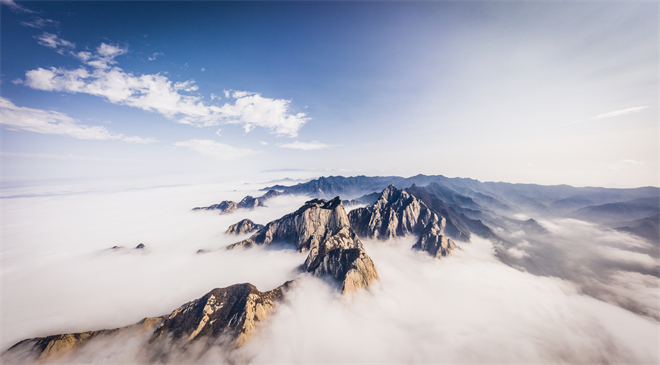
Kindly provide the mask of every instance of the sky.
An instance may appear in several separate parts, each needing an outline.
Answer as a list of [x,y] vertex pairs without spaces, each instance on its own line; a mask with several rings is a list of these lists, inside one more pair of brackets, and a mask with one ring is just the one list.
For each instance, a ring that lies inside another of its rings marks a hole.
[[255,179],[293,177],[441,174],[488,181],[615,187],[658,186],[658,4],[654,2],[220,2],[145,1],[141,2],[19,2],[1,0],[0,47],[2,184],[15,186],[58,181],[88,181],[154,179],[172,181],[172,176],[194,176],[219,182],[249,176]]

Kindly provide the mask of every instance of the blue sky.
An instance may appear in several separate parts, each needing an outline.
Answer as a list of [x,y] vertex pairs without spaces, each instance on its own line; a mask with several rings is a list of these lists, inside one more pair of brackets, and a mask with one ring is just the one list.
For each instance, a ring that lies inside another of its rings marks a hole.
[[625,187],[658,185],[658,4],[654,2],[625,3],[421,2],[16,2],[1,0],[2,180],[19,182],[37,180],[126,178],[197,174],[219,174],[227,178],[270,171],[283,176],[443,174],[492,181]]

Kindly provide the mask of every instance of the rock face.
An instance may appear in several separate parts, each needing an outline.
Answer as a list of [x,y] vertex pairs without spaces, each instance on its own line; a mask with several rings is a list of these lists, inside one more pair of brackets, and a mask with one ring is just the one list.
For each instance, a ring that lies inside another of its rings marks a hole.
[[174,343],[184,347],[194,341],[206,341],[205,345],[212,345],[224,340],[224,344],[231,346],[238,346],[244,343],[255,331],[260,321],[265,320],[283,297],[285,290],[292,287],[294,283],[290,281],[277,288],[266,292],[259,292],[256,287],[249,283],[233,285],[225,288],[216,288],[200,298],[183,305],[166,316],[150,318],[146,318],[136,324],[120,328],[69,334],[64,334],[24,340],[11,347],[2,356],[2,360],[12,363],[39,360],[51,360],[72,353],[94,339],[111,340],[113,336],[132,331],[139,333],[153,332],[142,351],[155,357],[153,361],[166,360],[168,346]]
[[365,288],[373,281],[379,278],[372,261],[366,253],[363,246],[355,232],[351,229],[349,220],[340,198],[337,197],[329,201],[314,199],[307,202],[298,210],[268,224],[249,238],[229,246],[228,250],[238,247],[250,247],[254,245],[267,245],[273,243],[292,243],[301,252],[309,252],[307,259],[302,266],[303,270],[319,276],[331,275],[342,283],[342,291],[346,293],[360,287]]
[[267,292],[261,292],[251,283],[237,284],[224,288],[216,288],[197,300],[185,304],[166,317],[153,333],[150,343],[154,344],[165,338],[176,341],[181,340],[188,342],[202,340],[213,341],[223,335],[232,340],[235,345],[239,345],[245,342],[254,331],[259,321],[264,321],[274,309],[277,302],[281,300],[286,289],[292,286],[293,281],[289,281],[277,288]]
[[264,226],[260,224],[255,223],[249,219],[244,219],[239,222],[228,227],[225,234],[230,234],[237,235],[251,233],[259,230],[263,228]]
[[280,195],[285,195],[289,193],[284,193],[274,190],[269,190],[267,193],[260,197],[254,198],[256,197],[248,196],[244,197],[241,201],[237,203],[232,201],[226,201],[206,207],[199,207],[193,208],[193,211],[198,210],[219,210],[221,214],[229,214],[235,211],[240,208],[247,209],[253,209],[257,207],[263,207],[267,206],[264,204],[267,200]]
[[415,249],[426,251],[432,256],[436,258],[444,257],[450,254],[452,250],[456,249],[457,247],[453,241],[444,235],[445,221],[443,217],[441,224],[439,225],[435,222],[429,225],[422,234],[417,242],[412,248]]
[[93,339],[98,338],[109,337],[130,331],[135,330],[139,332],[145,332],[153,330],[165,317],[154,317],[152,318],[146,318],[135,324],[124,327],[113,329],[108,329],[78,333],[54,335],[40,338],[27,339],[19,342],[10,348],[2,355],[3,361],[7,359],[9,363],[16,362],[52,360],[72,352],[86,344]]
[[410,234],[420,234],[430,223],[439,221],[438,216],[422,202],[404,190],[399,190],[391,184],[381,194],[377,201],[371,206],[355,209],[349,213],[350,226],[362,237],[381,239],[387,239],[404,236]]
[[413,234],[421,236],[413,247],[427,252],[437,258],[446,256],[457,247],[451,240],[446,237],[444,231],[446,224],[446,219],[439,216],[422,201],[404,190],[398,190],[392,184],[383,191],[378,199],[373,205],[351,211],[348,215],[351,226],[360,236],[385,240],[392,238]]

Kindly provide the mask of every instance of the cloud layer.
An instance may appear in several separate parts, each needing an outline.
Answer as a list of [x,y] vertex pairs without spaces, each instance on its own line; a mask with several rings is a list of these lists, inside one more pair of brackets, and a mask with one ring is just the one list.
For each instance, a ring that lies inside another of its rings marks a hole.
[[[194,254],[197,249],[216,249],[244,238],[224,236],[225,227],[245,217],[262,224],[297,209],[306,197],[281,197],[268,201],[268,207],[221,216],[212,211],[191,212],[191,208],[259,194],[238,183],[163,187],[135,190],[7,199],[2,204],[5,227],[3,231],[3,349],[23,338],[50,334],[123,326],[147,316],[162,315],[216,287],[251,281],[261,290],[270,290],[286,280],[302,277],[299,287],[289,292],[285,301],[244,347],[231,353],[215,347],[197,362],[272,363],[341,363],[658,363],[658,322],[584,294],[579,286],[566,279],[534,275],[505,265],[497,257],[492,242],[475,238],[450,257],[435,261],[424,253],[410,250],[414,237],[388,242],[364,240],[365,247],[377,267],[381,280],[370,290],[343,298],[333,282],[302,275],[295,270],[306,256],[292,250],[254,249]],[[148,338],[139,336],[99,342],[69,362],[121,363],[144,362],[139,350]],[[617,295],[657,303],[657,278],[617,269],[617,275],[601,283],[618,289]],[[574,246],[592,237],[593,231],[585,226],[573,227],[567,232],[543,222],[559,241],[570,239]],[[174,354],[172,362],[192,362],[194,349],[178,357]],[[146,253],[130,249],[139,243],[147,245]],[[621,261],[610,252],[603,253],[607,260]],[[118,252],[105,250],[115,245],[128,248]],[[629,239],[625,244],[632,247],[641,243]]]
[[[101,97],[112,103],[129,106],[161,114],[180,123],[198,126],[214,126],[222,124],[236,124],[242,126],[246,133],[257,127],[264,128],[270,133],[280,136],[296,137],[300,129],[310,118],[304,113],[293,114],[289,111],[291,100],[266,98],[257,93],[242,91],[234,91],[231,95],[235,100],[234,104],[226,103],[221,106],[205,104],[199,95],[183,94],[197,92],[199,88],[192,79],[182,82],[173,82],[166,76],[159,74],[148,74],[136,75],[117,67],[115,58],[128,52],[128,48],[120,46],[101,43],[94,53],[85,51],[77,52],[71,50],[76,47],[73,43],[60,38],[56,35],[44,32],[39,38],[40,44],[54,49],[63,54],[68,52],[86,65],[75,69],[59,68],[39,68],[27,71],[25,85],[37,90],[52,91],[63,91],[71,93],[85,93]],[[224,93],[229,98],[229,92]]]
[[6,98],[0,97],[0,123],[5,129],[16,131],[26,131],[44,134],[52,134],[65,135],[74,138],[92,140],[120,140],[131,143],[139,143],[143,144],[157,142],[152,138],[144,138],[135,136],[131,137],[127,137],[122,134],[110,132],[105,127],[99,126],[88,126],[60,112],[43,110],[17,106]]

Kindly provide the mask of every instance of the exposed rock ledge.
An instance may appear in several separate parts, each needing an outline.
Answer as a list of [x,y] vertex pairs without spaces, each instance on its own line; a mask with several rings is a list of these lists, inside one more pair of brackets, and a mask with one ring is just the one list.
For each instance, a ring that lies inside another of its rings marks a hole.
[[404,190],[397,189],[394,185],[389,185],[380,195],[376,202],[369,206],[353,210],[348,214],[350,225],[360,236],[385,240],[412,234],[418,235],[420,238],[413,248],[423,250],[438,258],[446,256],[457,247],[454,242],[446,237],[444,233],[446,222],[445,217],[440,217],[422,201]]
[[2,363],[18,363],[37,360],[52,360],[69,354],[75,358],[75,351],[94,339],[111,341],[114,335],[136,330],[136,334],[153,331],[149,341],[143,351],[155,361],[166,360],[167,351],[161,351],[160,346],[167,348],[173,341],[183,347],[194,341],[206,341],[205,345],[209,346],[224,338],[229,346],[240,346],[254,333],[259,322],[267,318],[273,311],[278,301],[282,300],[285,290],[294,286],[293,282],[289,281],[277,288],[266,292],[261,292],[252,284],[238,284],[223,288],[214,289],[202,297],[181,306],[166,316],[146,318],[135,324],[120,328],[50,336],[23,340],[8,349],[2,356]]
[[342,283],[342,292],[347,293],[359,288],[367,288],[373,281],[378,279],[378,275],[372,260],[366,253],[363,246],[355,232],[351,228],[348,218],[340,198],[337,197],[329,201],[314,199],[307,202],[300,209],[277,220],[269,222],[266,226],[247,239],[231,245],[228,249],[239,247],[249,247],[253,245],[267,245],[273,243],[292,243],[301,252],[310,252],[302,267],[303,270],[318,276],[330,275]]
[[230,234],[237,235],[251,233],[263,229],[264,225],[254,223],[254,222],[249,219],[244,219],[230,226],[229,226],[225,233],[226,234]]

